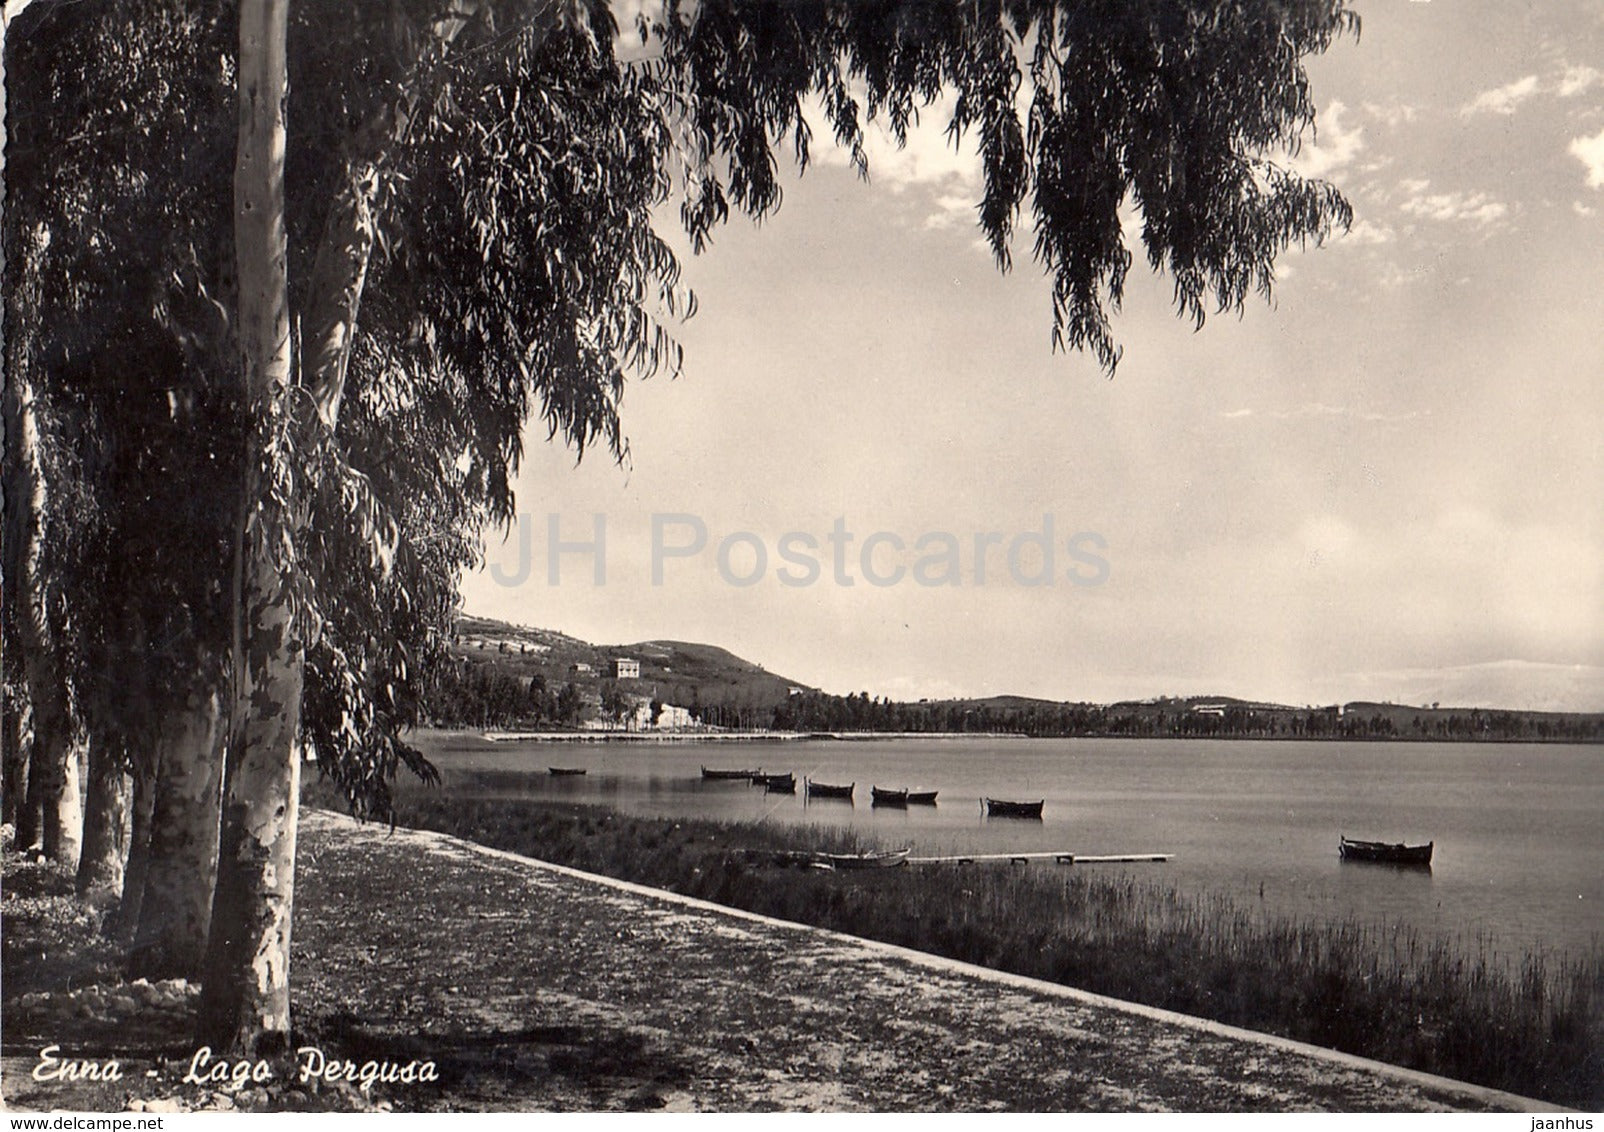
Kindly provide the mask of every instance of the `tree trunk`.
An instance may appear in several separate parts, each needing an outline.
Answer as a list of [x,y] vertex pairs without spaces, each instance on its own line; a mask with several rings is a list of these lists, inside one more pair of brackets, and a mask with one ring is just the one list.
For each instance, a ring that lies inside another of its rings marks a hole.
[[41,559],[44,547],[43,527],[47,496],[39,458],[39,429],[37,395],[24,371],[6,373],[4,414],[7,445],[4,474],[6,519],[4,563],[7,578],[8,644],[19,649],[32,726],[29,760],[29,805],[39,804],[43,829],[39,831],[46,855],[76,868],[82,826],[75,785],[67,791],[72,727],[67,690],[50,629]]
[[7,687],[0,711],[0,742],[3,746],[3,782],[0,787],[3,792],[3,815],[0,820],[16,827],[19,847],[26,848],[20,841],[28,793],[28,773],[27,754],[22,742],[22,713],[21,706],[11,688]]
[[[285,1047],[289,1031],[288,973],[300,766],[297,747],[305,645],[296,622],[291,580],[274,555],[280,532],[299,532],[305,515],[297,499],[269,504],[254,481],[244,491],[247,521],[241,545],[235,711],[226,763],[219,864],[199,1019],[199,1039],[221,1051],[265,1057]],[[280,416],[292,372],[283,201],[286,0],[241,0],[238,75],[240,126],[235,175],[238,320],[248,413],[257,430],[246,467],[263,467],[261,439]],[[332,433],[336,425],[375,230],[372,205],[390,148],[404,137],[420,93],[414,88],[383,102],[354,147],[322,236],[307,299],[301,374],[322,426]],[[449,46],[479,7],[477,0],[463,0],[428,28],[432,39]]]
[[[22,705],[8,695],[6,706],[6,798],[9,811],[13,788],[22,787],[16,813],[17,845],[25,850],[48,839],[59,849],[59,827],[47,835],[46,816],[59,796],[66,742],[65,696],[50,694],[40,681],[50,668],[43,652],[44,621],[38,570],[44,490],[38,462],[38,424],[34,390],[14,352],[7,348],[3,397],[3,521],[0,614],[4,620],[4,649],[7,654],[7,675],[20,682],[29,711],[31,736],[24,750],[20,742]],[[11,22],[27,7],[25,0],[4,0],[0,5],[0,173],[4,172],[5,150],[4,50]],[[0,203],[3,207],[6,180],[0,175]],[[13,717],[16,721],[16,746],[11,746]],[[26,759],[26,772],[19,772],[18,764]]]
[[139,924],[150,858],[149,850],[156,792],[155,773],[151,771],[134,775],[128,857],[121,903],[106,929],[108,935],[125,942],[131,941]]
[[[418,69],[397,96],[385,96],[357,133],[348,150],[341,178],[325,221],[308,286],[300,358],[300,375],[323,422],[332,433],[337,421],[377,227],[374,206],[394,150],[405,141],[423,94],[425,64],[420,61]],[[480,16],[481,0],[456,0],[421,33],[433,42],[420,53],[424,60],[449,48],[473,18]]]
[[[298,732],[304,647],[297,630],[290,578],[278,559],[279,535],[294,521],[281,502],[270,504],[254,474],[244,489],[247,521],[242,547],[234,717],[226,760],[219,862],[198,1024],[198,1040],[221,1052],[264,1058],[284,1051],[289,1039],[289,964],[299,772],[294,741]],[[284,194],[287,0],[240,0],[238,76],[239,132],[235,173],[235,229],[239,331],[247,408],[254,429],[245,467],[259,470],[267,450],[262,440],[281,417],[291,371]]]
[[[256,649],[248,663],[247,683],[255,705],[229,747],[217,881],[200,1008],[198,1040],[218,1050],[251,1057],[270,1057],[287,1049],[289,1034],[289,972],[300,765],[294,740],[298,731],[303,655],[299,646],[287,640],[278,649]],[[285,603],[253,602],[260,617],[281,616],[280,627],[286,639],[292,631]],[[264,635],[258,621],[257,641]]]
[[24,667],[33,728],[29,757],[30,796],[39,807],[42,826],[37,832],[47,856],[65,863],[69,853],[75,865],[78,834],[70,825],[77,794],[67,792],[70,755],[71,724],[66,691],[46,635],[35,587],[41,582],[35,569],[39,544],[36,522],[30,532],[32,545],[22,551],[27,562],[17,583],[23,592],[15,613],[21,631]]
[[70,741],[62,743],[62,755],[58,766],[59,786],[52,795],[46,794],[44,837],[44,852],[52,860],[70,870],[77,870],[81,855],[83,831],[82,780],[83,749]]
[[192,697],[186,709],[163,723],[157,749],[153,804],[143,867],[145,874],[130,958],[130,973],[155,980],[176,977],[195,978],[200,975],[208,937],[218,856],[224,726],[224,697],[219,691]]
[[310,281],[307,309],[309,319],[302,342],[301,365],[302,377],[325,424],[332,431],[338,416],[363,291],[376,233],[372,202],[382,176],[378,163],[366,161],[347,162],[341,185],[330,208]]
[[128,822],[131,784],[120,759],[106,742],[91,744],[88,762],[88,786],[85,805],[83,846],[77,876],[77,891],[90,905],[108,908],[121,898],[128,845]]
[[32,850],[41,845],[43,826],[45,777],[41,770],[36,770],[32,759],[36,744],[30,734],[25,750],[25,757],[28,765],[26,793],[17,824],[16,845],[20,850]]

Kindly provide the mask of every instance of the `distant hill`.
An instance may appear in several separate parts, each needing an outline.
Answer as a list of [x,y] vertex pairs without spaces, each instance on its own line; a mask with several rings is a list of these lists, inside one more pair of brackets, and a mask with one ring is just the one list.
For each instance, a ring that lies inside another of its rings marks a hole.
[[[688,709],[701,723],[722,727],[816,731],[990,731],[1040,735],[1113,735],[1133,737],[1209,737],[1595,741],[1604,736],[1604,714],[1413,705],[1371,698],[1321,706],[1296,706],[1224,696],[1158,697],[1107,704],[1064,702],[1012,695],[905,702],[826,694],[710,644],[668,640],[599,646],[557,632],[466,615],[459,619],[452,647],[462,666],[453,686],[435,703],[435,717],[460,723],[573,726],[608,711],[605,700],[668,705]],[[620,661],[637,665],[619,676]]]
[[460,617],[453,646],[458,655],[474,662],[491,664],[498,672],[522,678],[542,677],[547,687],[555,689],[570,682],[589,695],[612,678],[615,660],[637,660],[640,676],[616,682],[625,691],[680,706],[717,705],[753,715],[754,726],[766,725],[775,707],[797,691],[814,691],[806,685],[771,672],[720,647],[699,643],[659,640],[617,645],[594,645],[560,633],[478,617]]
[[1323,693],[1356,701],[1453,705],[1464,709],[1470,706],[1540,712],[1597,713],[1604,709],[1604,667],[1584,664],[1566,665],[1520,660],[1503,660],[1483,663],[1437,668],[1415,668],[1331,676],[1316,688],[1313,694]]
[[1157,697],[1141,700],[1122,701],[1105,705],[1082,701],[1056,701],[1043,698],[1012,695],[996,695],[982,698],[961,698],[919,702],[952,705],[975,710],[987,709],[1003,713],[1076,707],[1095,708],[1141,716],[1182,713],[1204,709],[1255,711],[1302,711],[1307,709],[1226,696]]

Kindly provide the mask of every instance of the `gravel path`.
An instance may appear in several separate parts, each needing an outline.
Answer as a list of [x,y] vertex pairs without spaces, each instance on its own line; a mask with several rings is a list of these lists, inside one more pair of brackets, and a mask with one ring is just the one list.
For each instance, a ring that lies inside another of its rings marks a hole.
[[799,925],[787,924],[498,852],[439,834],[362,825],[323,811],[303,814],[296,936],[297,1008],[349,1052],[396,1062],[432,1058],[441,1077],[405,1107],[481,1109],[606,1110],[1536,1111],[1537,1102]]

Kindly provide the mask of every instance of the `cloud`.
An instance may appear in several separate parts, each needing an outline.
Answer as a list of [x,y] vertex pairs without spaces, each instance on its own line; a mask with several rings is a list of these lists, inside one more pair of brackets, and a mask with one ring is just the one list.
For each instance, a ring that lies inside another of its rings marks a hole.
[[[1419,418],[1422,414],[1417,411],[1398,414],[1391,414],[1332,405],[1321,402],[1308,402],[1295,408],[1280,410],[1271,410],[1261,414],[1266,418],[1281,421],[1317,418],[1346,419],[1370,423],[1401,423]],[[1220,419],[1237,420],[1250,418],[1259,415],[1252,407],[1219,412]]]
[[[1595,86],[1604,85],[1604,72],[1588,64],[1568,64],[1561,73],[1540,80],[1536,74],[1528,75],[1499,87],[1484,91],[1460,108],[1460,115],[1467,118],[1480,114],[1512,115],[1522,103],[1539,94],[1551,95],[1568,99],[1584,94]],[[1371,112],[1379,114],[1383,113],[1379,107]]]
[[1481,113],[1512,114],[1519,105],[1538,91],[1539,83],[1538,77],[1533,74],[1496,88],[1485,91],[1461,108],[1461,116],[1468,117]]
[[1406,214],[1429,220],[1450,223],[1471,223],[1487,227],[1508,216],[1508,206],[1483,192],[1456,192],[1428,193],[1429,181],[1404,181],[1400,186],[1408,195],[1398,208]]
[[1387,244],[1395,240],[1395,231],[1389,226],[1362,218],[1354,222],[1346,234],[1342,238],[1343,242],[1358,246]]
[[1418,268],[1405,268],[1396,264],[1388,263],[1376,280],[1378,286],[1384,290],[1391,291],[1397,290],[1423,277],[1422,271]]
[[[978,186],[982,179],[980,159],[972,135],[967,135],[956,148],[946,133],[955,105],[953,96],[945,93],[935,101],[919,109],[917,123],[909,127],[906,145],[899,148],[882,119],[864,123],[864,146],[872,182],[898,193],[920,186],[949,188]],[[819,143],[815,154],[822,163],[845,166],[850,161],[847,153],[833,143],[822,106],[815,98],[804,110]]]
[[1559,96],[1565,98],[1575,97],[1597,85],[1604,84],[1604,72],[1585,64],[1568,66],[1556,89]]
[[1604,189],[1604,128],[1591,137],[1578,137],[1571,141],[1568,152],[1582,162],[1587,170],[1587,183],[1590,188]]
[[1333,100],[1324,112],[1313,142],[1303,145],[1293,163],[1298,172],[1308,177],[1323,178],[1351,163],[1364,147],[1363,129],[1359,126],[1344,130],[1342,120],[1348,108],[1340,100]]
[[[918,111],[918,121],[909,128],[905,145],[899,147],[882,121],[863,122],[864,146],[871,183],[903,199],[904,221],[931,231],[974,226],[983,187],[982,167],[974,135],[968,134],[955,147],[946,131],[955,107],[953,96],[945,94]],[[851,163],[848,152],[835,144],[822,105],[816,99],[805,106],[805,116],[814,129],[813,157],[821,164],[845,167]]]
[[1417,116],[1416,108],[1407,104],[1395,103],[1388,104],[1364,103],[1363,110],[1372,118],[1388,126],[1394,128],[1402,124],[1413,122]]
[[955,192],[945,192],[935,196],[934,210],[925,217],[924,226],[927,230],[943,230],[975,223],[977,200],[971,193]]
[[866,144],[871,179],[898,192],[919,185],[943,185],[951,182],[977,186],[981,180],[980,159],[968,142],[955,149],[946,137],[943,126],[935,125],[933,114],[920,126],[909,131],[907,144],[899,149],[889,134],[875,127],[870,127]]

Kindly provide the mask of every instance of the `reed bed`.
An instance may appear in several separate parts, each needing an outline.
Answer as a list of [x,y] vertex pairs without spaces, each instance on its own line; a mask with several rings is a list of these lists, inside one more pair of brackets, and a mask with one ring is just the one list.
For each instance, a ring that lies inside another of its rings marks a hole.
[[397,809],[400,823],[452,833],[487,845],[743,908],[1295,1039],[1579,1108],[1604,1108],[1604,952],[1499,954],[1485,939],[1439,938],[1402,925],[1278,918],[1219,894],[1182,892],[1121,873],[1088,873],[1051,866],[938,866],[851,873],[779,868],[767,862],[783,851],[852,852],[875,847],[850,831],[633,817],[598,807],[505,800],[477,800],[434,793],[406,797]]

